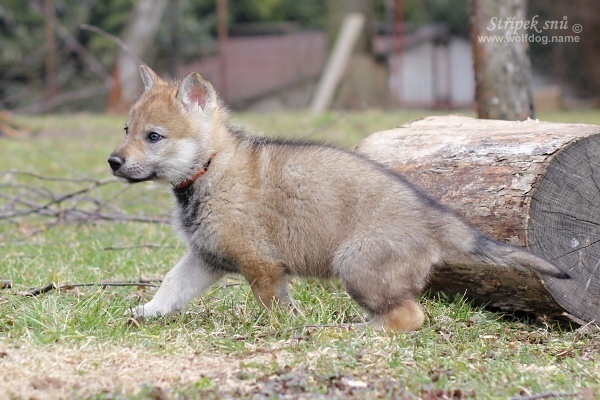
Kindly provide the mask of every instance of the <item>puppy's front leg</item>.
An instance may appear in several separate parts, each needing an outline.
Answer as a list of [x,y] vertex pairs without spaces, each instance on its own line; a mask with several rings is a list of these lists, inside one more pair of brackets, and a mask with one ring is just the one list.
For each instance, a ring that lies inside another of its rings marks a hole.
[[190,301],[201,294],[224,275],[222,272],[213,271],[202,261],[188,253],[166,275],[159,289],[151,301],[142,306],[139,306],[132,310],[133,318],[153,317],[166,316],[174,313],[185,308]]

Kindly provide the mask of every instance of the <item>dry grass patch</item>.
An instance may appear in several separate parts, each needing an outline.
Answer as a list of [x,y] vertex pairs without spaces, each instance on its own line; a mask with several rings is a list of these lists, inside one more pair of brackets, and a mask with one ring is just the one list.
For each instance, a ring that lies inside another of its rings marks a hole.
[[36,347],[26,345],[19,347],[9,347],[3,351],[0,361],[0,383],[4,393],[0,397],[20,398],[56,399],[84,398],[104,394],[110,397],[120,395],[131,397],[146,394],[153,390],[173,395],[179,388],[187,388],[196,384],[199,389],[212,387],[215,381],[225,390],[233,385],[230,381],[240,371],[239,360],[222,355],[200,354],[189,350],[174,354],[161,354],[137,348],[120,348],[98,345],[78,347],[59,345]]

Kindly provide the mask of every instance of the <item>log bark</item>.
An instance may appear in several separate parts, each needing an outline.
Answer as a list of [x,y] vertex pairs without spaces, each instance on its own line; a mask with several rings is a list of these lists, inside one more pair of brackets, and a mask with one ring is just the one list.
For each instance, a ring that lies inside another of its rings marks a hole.
[[356,150],[403,174],[429,194],[452,208],[474,226],[486,234],[501,241],[528,248],[532,252],[552,261],[570,273],[573,279],[559,280],[516,269],[483,266],[477,269],[459,265],[447,265],[437,268],[432,277],[430,288],[432,293],[463,294],[477,303],[508,311],[530,312],[558,318],[566,316],[579,323],[600,322],[600,126],[577,124],[558,124],[530,120],[519,122],[480,120],[459,116],[425,118],[392,130],[374,133],[359,144]]

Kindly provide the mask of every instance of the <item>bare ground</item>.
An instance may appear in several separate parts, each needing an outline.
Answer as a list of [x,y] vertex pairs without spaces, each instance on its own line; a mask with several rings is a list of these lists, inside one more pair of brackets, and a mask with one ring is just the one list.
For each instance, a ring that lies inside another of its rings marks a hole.
[[[122,394],[128,396],[139,394],[143,389],[152,388],[165,392],[181,387],[187,387],[197,381],[208,378],[224,389],[233,385],[233,378],[240,370],[239,361],[221,355],[199,354],[189,351],[179,354],[158,355],[137,349],[126,348],[105,350],[101,347],[75,349],[67,346],[55,345],[41,348],[22,347],[18,348],[9,348],[0,352],[0,386],[4,389],[0,393],[0,398],[13,398],[62,399],[87,397],[98,394]],[[241,382],[237,381],[236,386]]]

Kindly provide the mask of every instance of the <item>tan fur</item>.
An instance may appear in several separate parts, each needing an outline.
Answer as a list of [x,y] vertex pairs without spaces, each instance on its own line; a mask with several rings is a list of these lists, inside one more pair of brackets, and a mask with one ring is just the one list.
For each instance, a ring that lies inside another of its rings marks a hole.
[[[525,266],[556,276],[565,276],[555,266],[515,247],[500,244],[474,230],[448,210],[421,192],[402,177],[361,156],[324,145],[267,140],[247,135],[227,125],[227,113],[210,84],[197,73],[189,74],[179,85],[163,81],[147,67],[141,66],[145,90],[130,111],[127,126],[129,133],[109,159],[114,175],[129,182],[153,180],[172,185],[175,201],[173,223],[188,245],[188,253],[169,273],[156,295],[149,303],[134,310],[135,317],[150,317],[169,314],[181,309],[226,273],[240,273],[247,279],[257,301],[267,307],[277,304],[295,304],[288,291],[287,276],[292,275],[339,278],[356,301],[374,315],[372,327],[408,331],[419,329],[425,319],[423,313],[414,299],[422,290],[433,266],[450,262]],[[180,183],[189,180],[202,167],[207,171],[185,189],[174,188]]]
[[415,301],[408,300],[385,314],[377,316],[369,323],[374,330],[393,330],[401,332],[408,332],[418,330],[424,322],[425,316],[420,306]]

